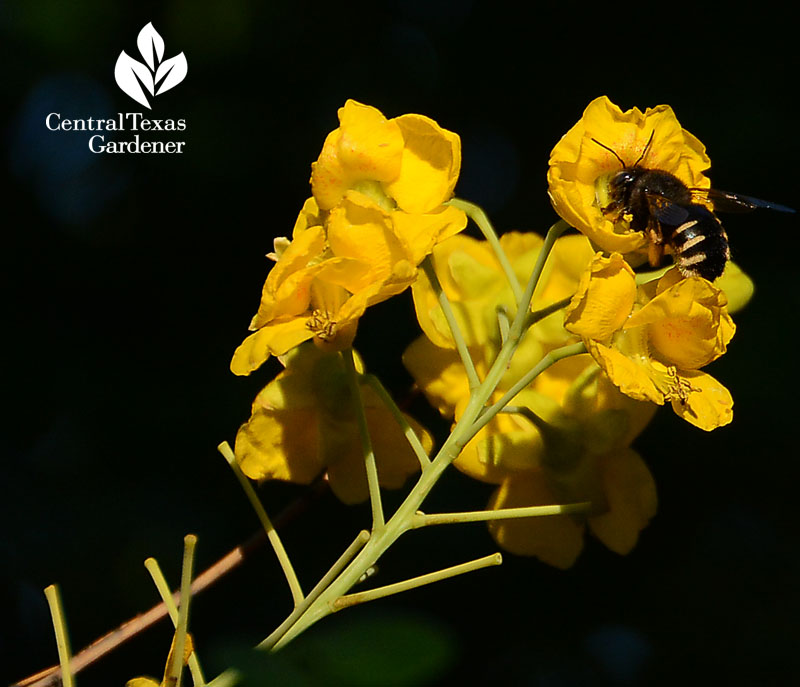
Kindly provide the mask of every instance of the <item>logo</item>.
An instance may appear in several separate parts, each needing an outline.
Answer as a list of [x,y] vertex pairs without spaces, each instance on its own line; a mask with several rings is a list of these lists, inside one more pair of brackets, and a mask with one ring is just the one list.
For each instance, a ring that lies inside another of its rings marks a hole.
[[183,52],[171,58],[164,60],[165,44],[163,39],[150,22],[138,33],[137,46],[145,63],[132,58],[123,49],[117,60],[114,72],[116,82],[123,92],[148,109],[152,109],[145,90],[152,97],[162,94],[181,83],[187,75],[187,61]]

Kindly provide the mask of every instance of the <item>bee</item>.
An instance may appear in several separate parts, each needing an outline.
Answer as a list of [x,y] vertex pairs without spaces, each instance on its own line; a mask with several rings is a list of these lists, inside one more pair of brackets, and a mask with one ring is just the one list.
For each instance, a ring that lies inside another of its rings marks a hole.
[[628,221],[632,230],[644,232],[648,239],[648,260],[653,267],[659,265],[667,248],[672,252],[676,265],[684,277],[701,277],[711,281],[721,276],[730,257],[728,237],[720,221],[704,203],[711,203],[715,211],[738,212],[764,208],[785,212],[796,212],[792,208],[743,195],[711,189],[690,188],[670,172],[639,166],[653,142],[653,131],[644,149],[634,165],[627,165],[613,149],[593,138],[594,142],[612,153],[622,166],[621,170],[610,175],[608,179],[607,198],[610,202],[601,208],[603,214],[616,222],[623,218]]

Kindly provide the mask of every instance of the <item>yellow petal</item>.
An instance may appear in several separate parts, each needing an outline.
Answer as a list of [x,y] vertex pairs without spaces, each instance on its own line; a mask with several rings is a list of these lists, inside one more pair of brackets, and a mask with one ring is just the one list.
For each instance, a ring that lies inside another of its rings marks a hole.
[[649,469],[636,452],[630,449],[624,449],[602,458],[601,471],[607,511],[589,518],[589,528],[609,549],[623,555],[629,553],[636,544],[640,532],[655,514],[657,509],[657,499],[656,486]]
[[400,260],[408,260],[409,256],[394,234],[390,215],[379,207],[366,196],[358,192],[348,191],[340,203],[331,211],[327,227],[328,242],[334,255],[353,259],[371,265],[375,280],[382,280],[391,273],[393,265]]
[[[352,504],[364,502],[369,495],[364,456],[355,419],[343,423],[340,418],[324,417],[323,422],[323,437],[320,445],[332,491],[343,503]],[[373,407],[366,407],[365,411],[381,487],[391,489],[401,488],[408,477],[420,470],[420,463],[407,441],[399,425],[389,411],[384,406],[376,407],[380,401],[374,398],[370,388],[361,386],[365,405],[372,403]],[[430,450],[432,446],[432,438],[418,423],[407,417],[424,447]]]
[[[453,308],[458,324],[468,344],[482,346],[490,339],[490,335],[496,328],[497,290],[507,288],[505,278],[487,244],[463,235],[456,235],[436,246],[433,252],[433,261],[438,279]],[[415,309],[420,326],[433,343],[444,348],[456,348],[449,326],[439,305],[438,298],[426,276],[421,273],[419,279],[411,286]],[[508,290],[508,299],[513,306],[513,298]]]
[[724,353],[736,328],[725,307],[726,301],[725,295],[708,281],[696,277],[681,280],[661,292],[630,317],[625,325],[626,329],[643,326],[647,326],[650,342],[666,361],[682,369],[697,369],[711,362]]
[[[567,569],[573,565],[582,550],[584,525],[568,516],[549,516],[490,521],[489,530],[495,540],[503,549],[518,555],[535,556],[545,563],[561,569]],[[488,508],[496,509],[556,504],[555,500],[546,487],[541,474],[522,473],[509,478],[502,485],[491,497]]]
[[626,395],[641,401],[650,401],[663,406],[664,400],[664,395],[656,385],[648,372],[648,367],[645,361],[635,360],[625,355],[616,348],[594,342],[588,341],[586,345],[588,350],[612,382]]
[[467,223],[467,218],[463,211],[451,206],[443,206],[432,212],[421,214],[412,214],[400,211],[393,211],[391,215],[395,234],[409,256],[412,263],[418,265],[433,249],[434,245],[456,234],[465,228]]
[[565,311],[564,325],[567,330],[587,339],[606,342],[611,335],[622,327],[632,310],[636,293],[635,276],[632,269],[619,253],[613,253],[607,258],[598,253],[582,277],[578,290]]
[[230,367],[231,371],[237,375],[248,375],[263,364],[272,355],[282,355],[292,348],[311,338],[315,334],[307,327],[308,317],[302,316],[265,326],[246,338],[235,351]]
[[305,201],[303,207],[296,220],[292,235],[294,239],[298,239],[300,235],[306,232],[309,228],[317,226],[322,226],[324,223],[323,217],[315,198],[312,196]]
[[723,291],[728,301],[728,312],[732,314],[742,309],[751,299],[754,293],[754,284],[751,278],[746,274],[734,263],[729,261],[722,276],[714,282],[715,286]]
[[454,463],[456,468],[474,479],[498,485],[512,474],[537,470],[544,447],[542,436],[530,422],[521,415],[513,414],[498,414],[468,442]]
[[302,484],[309,484],[322,470],[323,464],[319,454],[319,440],[316,410],[299,408],[283,410],[257,410],[237,434],[235,445],[235,454],[242,471],[253,480],[276,479]]
[[461,400],[469,397],[470,391],[464,368],[455,349],[437,347],[426,336],[421,336],[409,345],[403,354],[403,363],[413,377],[417,386],[421,389],[430,403],[445,417],[453,417],[457,406]]
[[387,192],[394,198],[401,209],[410,213],[427,213],[451,198],[460,171],[461,157],[460,137],[456,134],[442,128],[433,120],[422,115],[410,114],[393,119],[402,132],[404,142],[401,171],[398,177],[386,185]]
[[677,399],[672,401],[673,410],[685,420],[703,430],[710,431],[730,423],[733,416],[732,410],[733,400],[729,391],[720,383],[708,374],[698,371],[689,371],[681,374],[681,378],[692,387],[685,401]]
[[371,180],[386,182],[393,180],[400,172],[403,150],[403,134],[396,122],[388,120],[376,109],[349,99],[339,111],[340,126],[327,137],[317,162],[312,165],[311,181],[313,194],[321,209],[327,210],[339,203],[346,191],[352,188],[360,181]]

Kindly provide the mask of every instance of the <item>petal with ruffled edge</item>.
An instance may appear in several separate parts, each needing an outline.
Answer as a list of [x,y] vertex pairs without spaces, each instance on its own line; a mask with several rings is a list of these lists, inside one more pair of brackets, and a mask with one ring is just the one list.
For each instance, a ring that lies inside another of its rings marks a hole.
[[346,192],[362,181],[390,182],[398,176],[403,162],[404,135],[396,121],[386,119],[377,109],[349,99],[339,111],[340,127],[329,134],[318,159],[312,166],[311,184],[313,194],[321,209],[328,210],[340,202]]
[[[625,324],[625,329],[646,326],[650,342],[666,361],[681,369],[697,369],[706,365],[725,353],[727,346],[735,331],[735,326],[727,311],[725,294],[705,279],[694,277],[674,281],[677,270],[672,270],[660,280],[657,295],[631,316]],[[668,286],[663,289],[661,283],[665,280]]]
[[648,361],[644,359],[636,360],[625,355],[616,348],[587,340],[586,345],[588,350],[612,382],[626,395],[638,400],[651,402],[664,405],[664,393],[657,387],[648,371]]
[[[372,267],[365,277],[371,281],[382,281],[390,275],[395,264],[402,260],[408,262],[409,256],[394,234],[391,216],[365,195],[358,192],[348,191],[340,203],[331,210],[327,226],[328,243],[334,256],[354,259]],[[367,284],[359,283],[346,287],[352,292],[360,291]]]
[[422,115],[408,114],[393,119],[402,132],[404,143],[402,154],[402,164],[399,176],[386,184],[386,190],[402,210],[413,214],[429,212],[451,198],[459,175],[461,162],[461,147],[459,135],[441,128],[434,120]]
[[467,224],[467,218],[464,212],[452,206],[443,206],[433,211],[423,214],[412,214],[400,211],[393,211],[391,215],[394,232],[398,239],[403,245],[413,264],[418,265],[426,256],[432,252],[434,246],[439,243],[463,230]]
[[733,416],[733,399],[727,388],[710,375],[699,371],[688,371],[681,374],[681,379],[692,388],[684,400],[676,399],[672,400],[672,406],[675,413],[690,423],[706,431],[710,431],[730,423]]
[[565,311],[564,327],[569,331],[584,338],[599,341],[606,341],[621,328],[629,316],[633,307],[636,295],[635,275],[632,269],[619,253],[612,253],[610,257],[605,257],[598,252],[582,277],[576,293]]
[[233,373],[240,376],[248,375],[259,367],[272,355],[282,355],[292,348],[309,339],[315,334],[307,327],[308,316],[301,316],[267,325],[250,335],[237,347],[231,362],[230,368]]

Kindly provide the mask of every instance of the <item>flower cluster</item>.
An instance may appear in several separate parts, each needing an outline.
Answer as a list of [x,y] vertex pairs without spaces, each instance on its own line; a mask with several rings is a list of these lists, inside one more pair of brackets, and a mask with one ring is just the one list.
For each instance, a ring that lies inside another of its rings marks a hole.
[[[253,480],[278,479],[307,485],[324,471],[335,495],[344,503],[353,504],[366,500],[368,495],[367,480],[354,407],[341,358],[336,354],[323,351],[308,342],[280,357],[286,368],[258,394],[253,402],[251,418],[240,429],[236,436],[235,453],[242,471]],[[408,476],[419,470],[419,464],[400,427],[375,391],[365,383],[361,383],[359,391],[363,402],[376,456],[380,485],[386,488],[399,488]],[[432,438],[414,419],[406,417],[428,453],[432,447]]]
[[[495,486],[488,509],[500,511],[552,504],[591,504],[584,516],[488,517],[490,531],[502,548],[567,569],[579,556],[587,529],[613,552],[628,553],[657,509],[654,479],[631,445],[660,405],[670,404],[678,416],[707,431],[731,422],[733,401],[727,389],[701,369],[724,354],[736,329],[729,313],[748,302],[753,284],[732,263],[715,283],[672,269],[637,274],[633,269],[653,254],[653,231],[644,231],[628,206],[607,210],[616,203],[609,190],[621,171],[643,167],[660,170],[686,188],[709,188],[704,145],[681,127],[669,106],[623,112],[605,97],[596,99],[552,151],[548,176],[550,197],[562,221],[545,240],[533,233],[509,232],[498,239],[484,224],[485,242],[461,234],[471,204],[452,198],[461,163],[459,138],[425,116],[409,114],[389,120],[374,108],[349,100],[339,112],[340,127],[329,134],[311,173],[312,195],[301,210],[290,239],[277,239],[252,332],[236,350],[230,368],[246,376],[273,355],[286,367],[255,399],[250,419],[237,434],[235,454],[243,472],[253,479],[278,479],[307,484],[324,471],[334,493],[347,504],[371,498],[374,516],[378,487],[398,487],[421,467],[424,475],[410,497],[422,499],[434,480],[425,478],[445,460],[469,476]],[[349,352],[364,309],[410,288],[422,335],[407,348],[402,360],[429,402],[452,422],[461,451],[430,458],[433,439],[416,421],[399,411],[362,373],[362,363]],[[554,238],[567,223],[581,233]],[[365,452],[364,432],[372,439]]]
[[[655,407],[626,397],[610,384],[589,355],[580,355],[557,362],[511,400],[506,412],[497,415],[469,441],[453,464],[468,476],[498,486],[488,505],[492,509],[586,501],[592,501],[593,511],[587,523],[592,532],[615,552],[628,553],[656,509],[655,485],[646,466],[629,445],[651,418]],[[499,351],[503,337],[498,312],[514,316],[516,304],[504,272],[487,243],[459,235],[435,247],[433,254],[438,280],[451,303],[479,376],[483,377]],[[471,397],[463,364],[447,331],[430,282],[421,277],[412,288],[418,318],[424,333],[405,351],[404,362],[428,400],[444,415],[458,421]],[[563,569],[573,564],[582,547],[585,522],[564,516],[493,521],[489,529],[503,549],[535,557]],[[555,242],[532,306],[539,312],[574,294],[594,253],[584,236],[566,236]],[[563,327],[563,312],[553,312],[528,329],[491,399],[497,400],[548,353],[577,339]],[[542,249],[542,239],[535,234],[507,233],[499,241],[518,278],[526,279]]]
[[631,215],[606,213],[609,176],[619,172],[621,162],[666,172],[688,188],[709,188],[705,172],[711,164],[700,141],[682,128],[669,105],[640,111],[636,107],[624,113],[605,96],[591,101],[580,121],[567,132],[551,153],[548,177],[550,198],[557,212],[601,249],[592,262],[566,312],[565,328],[583,338],[589,352],[615,385],[628,396],[662,405],[669,401],[677,414],[701,429],[711,430],[731,422],[733,401],[727,389],[700,369],[723,354],[735,331],[725,290],[744,295],[734,303],[739,308],[752,292],[747,277],[732,265],[715,285],[696,275],[684,279],[675,267],[660,278],[639,285],[631,266],[641,263],[643,253],[653,251],[652,238],[631,226]]
[[[278,238],[270,257],[275,263],[264,285],[260,306],[249,328],[254,331],[237,349],[230,364],[234,374],[248,375],[274,354],[287,368],[254,399],[251,418],[238,432],[235,453],[244,473],[254,479],[278,479],[307,484],[324,470],[335,494],[347,504],[367,499],[367,480],[359,441],[353,400],[345,382],[341,359],[331,354],[351,347],[359,320],[366,308],[403,291],[416,280],[419,264],[437,242],[460,231],[467,224],[463,211],[444,204],[451,198],[461,165],[460,138],[425,116],[410,114],[387,120],[377,109],[349,100],[339,112],[340,127],[329,134],[311,173],[312,196],[304,203],[290,239]],[[370,388],[363,385],[360,391],[374,445],[379,481],[383,487],[398,487],[420,466],[396,421]],[[410,418],[406,418],[428,452],[433,444],[425,431]],[[316,346],[302,345],[311,339]]]
[[459,137],[425,116],[410,114],[388,120],[374,108],[349,100],[339,112],[340,127],[328,135],[311,175],[312,197],[307,200],[295,224],[291,240],[277,238],[271,258],[277,262],[265,282],[260,306],[249,328],[254,331],[237,349],[230,367],[235,374],[246,375],[259,367],[270,355],[281,355],[309,338],[326,350],[342,350],[351,346],[359,320],[366,308],[403,291],[416,280],[417,266],[437,242],[460,231],[467,224],[464,212],[443,204],[451,198],[461,163]]

